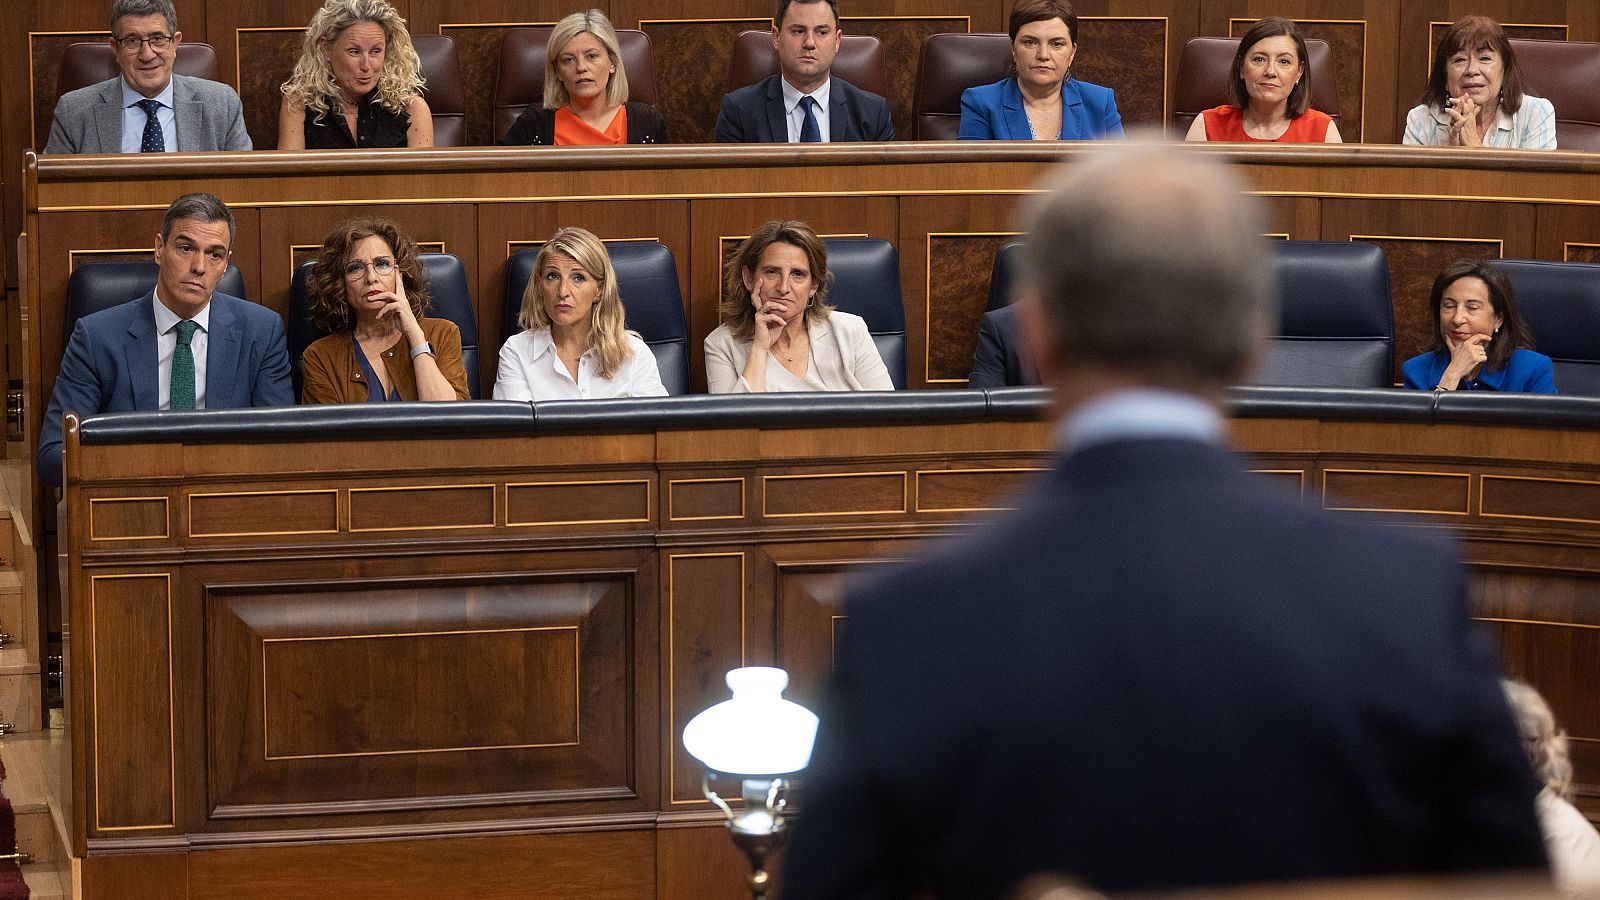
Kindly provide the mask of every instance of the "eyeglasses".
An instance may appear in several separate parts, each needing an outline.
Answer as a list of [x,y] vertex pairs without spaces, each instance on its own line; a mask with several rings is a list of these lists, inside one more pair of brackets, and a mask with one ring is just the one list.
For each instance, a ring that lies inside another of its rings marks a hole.
[[370,263],[354,260],[348,262],[344,268],[344,274],[347,281],[358,281],[365,277],[369,268],[378,276],[385,277],[391,274],[395,268],[393,260],[386,257],[379,257]]
[[116,42],[124,53],[132,54],[139,52],[142,44],[148,44],[153,51],[162,52],[170,46],[173,40],[172,36],[164,34],[157,34],[147,37],[142,37],[135,35],[129,35],[117,38]]

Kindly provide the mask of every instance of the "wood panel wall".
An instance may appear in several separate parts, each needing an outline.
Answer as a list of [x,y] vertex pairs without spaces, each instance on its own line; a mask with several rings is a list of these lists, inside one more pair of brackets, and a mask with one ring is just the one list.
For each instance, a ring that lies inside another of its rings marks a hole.
[[[1334,46],[1340,67],[1340,88],[1347,141],[1396,142],[1404,115],[1421,89],[1432,44],[1442,25],[1468,13],[1487,13],[1516,26],[1518,36],[1600,40],[1600,4],[1592,0],[1531,0],[1527,2],[1434,0],[1081,0],[1077,7],[1083,20],[1078,76],[1114,87],[1129,125],[1163,122],[1184,41],[1198,35],[1238,34],[1261,15],[1289,15]],[[20,319],[15,301],[18,271],[12,239],[23,228],[23,183],[18,174],[25,149],[43,146],[56,96],[55,71],[67,43],[104,37],[109,3],[25,4],[15,11],[20,20],[0,40],[0,154],[11,162],[0,171],[0,229],[6,237],[4,263],[8,292],[8,347],[21,345]],[[742,29],[765,27],[773,4],[765,0],[592,0],[620,27],[644,29],[653,39],[664,112],[677,141],[708,140],[725,79],[732,36]],[[258,149],[275,146],[278,92],[317,0],[269,3],[240,0],[178,0],[180,27],[187,40],[211,43],[218,52],[224,79],[240,91],[250,132]],[[493,143],[490,115],[501,33],[509,26],[552,22],[577,7],[554,0],[395,0],[413,32],[450,34],[458,43],[468,108],[468,142]],[[843,9],[846,30],[878,36],[889,52],[890,98],[898,134],[910,137],[917,52],[927,35],[944,31],[1003,31],[1010,0],[848,0]],[[22,379],[22,357],[13,351],[6,365],[13,381]]]
[[[739,664],[780,664],[792,672],[791,698],[813,705],[829,668],[847,578],[956,528],[968,514],[1007,507],[1051,457],[1049,423],[1019,420],[804,429],[706,426],[616,433],[242,443],[69,446],[70,559],[75,645],[71,654],[74,832],[85,900],[123,896],[131,870],[149,897],[409,896],[420,885],[447,884],[452,896],[736,898],[743,867],[700,792],[700,772],[677,741],[686,720],[723,696],[722,672]],[[1571,732],[1584,804],[1600,799],[1600,713],[1592,702],[1600,564],[1600,431],[1298,419],[1238,419],[1234,438],[1257,457],[1261,477],[1341,517],[1411,512],[1412,526],[1465,539],[1477,613],[1492,626],[1511,670],[1534,680]]]

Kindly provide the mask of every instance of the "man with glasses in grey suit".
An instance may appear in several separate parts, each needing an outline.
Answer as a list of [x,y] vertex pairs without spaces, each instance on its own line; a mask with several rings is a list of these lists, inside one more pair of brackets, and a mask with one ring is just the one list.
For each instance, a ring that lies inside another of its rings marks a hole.
[[240,98],[228,85],[173,73],[181,38],[171,0],[116,0],[112,11],[110,44],[121,72],[120,76],[64,94],[57,102],[45,153],[90,153],[249,150],[253,147],[244,125]]

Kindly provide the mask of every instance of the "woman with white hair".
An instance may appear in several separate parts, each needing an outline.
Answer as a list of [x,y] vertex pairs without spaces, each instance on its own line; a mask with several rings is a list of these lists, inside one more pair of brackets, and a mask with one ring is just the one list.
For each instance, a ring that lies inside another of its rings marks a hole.
[[565,16],[554,28],[547,43],[547,57],[542,104],[529,104],[500,141],[502,145],[611,145],[667,142],[664,120],[653,105],[629,101],[628,85],[616,32],[608,18],[598,8]]
[[1537,809],[1554,876],[1558,885],[1565,889],[1600,889],[1600,834],[1570,802],[1572,770],[1566,732],[1558,727],[1550,708],[1536,689],[1519,680],[1503,679],[1502,684],[1517,728],[1535,774],[1544,786],[1537,798]]
[[427,147],[434,145],[431,111],[420,93],[424,86],[419,57],[412,44],[405,21],[387,0],[327,0],[307,27],[301,54],[289,79],[282,87],[278,149],[313,149]]

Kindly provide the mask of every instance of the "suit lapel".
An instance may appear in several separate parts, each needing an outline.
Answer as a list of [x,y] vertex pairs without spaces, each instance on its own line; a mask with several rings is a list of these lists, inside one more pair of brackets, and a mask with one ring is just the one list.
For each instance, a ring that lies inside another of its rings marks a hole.
[[847,108],[849,99],[843,82],[835,77],[830,77],[829,127],[830,141],[858,141],[862,139],[862,135],[856,127],[855,118]]
[[197,132],[203,119],[204,109],[202,103],[197,100],[182,76],[174,74],[173,79],[174,128],[176,144],[175,151],[182,151],[195,147],[203,147],[206,143]]
[[1028,139],[1033,133],[1025,113],[1020,89],[1015,78],[1007,79],[1002,95],[1003,116],[1008,133],[1003,136],[1008,139]]
[[766,119],[769,135],[767,142],[784,143],[788,141],[785,111],[785,103],[781,86],[781,74],[772,76],[767,89],[767,102],[765,106]]
[[226,294],[214,293],[210,306],[210,330],[207,337],[206,386],[206,408],[236,408],[251,405],[236,395],[240,385],[234,379],[240,351],[240,321],[233,307],[234,300]]
[[133,410],[157,410],[159,406],[159,378],[157,336],[153,308],[154,296],[153,292],[144,297],[129,326],[124,347],[124,370],[129,374],[133,395]]
[[99,145],[96,152],[112,153],[122,152],[122,127],[123,111],[121,103],[122,78],[118,76],[109,83],[109,90],[101,93],[101,101],[95,110],[94,117]]

